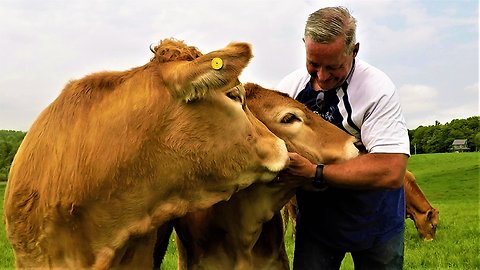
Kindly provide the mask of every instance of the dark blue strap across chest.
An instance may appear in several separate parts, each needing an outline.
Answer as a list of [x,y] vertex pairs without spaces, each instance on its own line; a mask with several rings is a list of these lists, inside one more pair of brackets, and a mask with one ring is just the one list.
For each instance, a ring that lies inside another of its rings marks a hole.
[[[310,81],[303,90],[299,94],[295,99],[306,105],[309,109],[318,114],[324,119],[332,123],[346,132],[348,132],[343,125],[344,120],[344,116],[340,113],[339,107],[340,99],[337,94],[338,90],[343,91],[342,103],[343,103],[347,112],[346,118],[348,124],[353,128],[359,133],[360,129],[355,125],[351,118],[352,114],[352,109],[350,103],[348,99],[347,91],[348,85],[346,82],[343,84],[341,89],[326,91],[325,90],[323,100],[318,100],[317,97],[319,92],[314,90],[311,83]],[[323,105],[319,103],[323,101]]]

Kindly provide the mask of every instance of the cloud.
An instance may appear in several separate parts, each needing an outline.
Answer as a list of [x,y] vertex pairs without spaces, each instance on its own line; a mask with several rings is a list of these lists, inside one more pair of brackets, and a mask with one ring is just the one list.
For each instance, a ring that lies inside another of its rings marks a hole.
[[407,124],[407,128],[414,129],[418,126],[427,123],[434,123],[434,121],[439,119],[434,114],[439,106],[438,105],[438,92],[433,87],[424,85],[410,85],[402,85],[399,89],[400,98],[403,112]]
[[474,83],[470,85],[467,85],[465,88],[465,92],[467,93],[476,94],[478,97],[479,93],[479,83],[477,82]]
[[424,85],[402,85],[399,89],[400,97],[402,106],[404,112],[409,114],[424,113],[432,110],[436,107],[437,101],[438,92],[432,87]]
[[475,100],[461,103],[457,102],[440,101],[440,96],[438,91],[434,87],[423,85],[402,85],[399,89],[400,98],[404,115],[409,129],[414,129],[421,125],[425,126],[432,125],[437,121],[444,124],[454,119],[463,119],[474,116],[480,115],[478,104],[478,83],[475,83],[460,90],[459,93],[471,93],[477,97]]
[[440,122],[441,124],[445,124],[455,119],[465,119],[470,117],[479,115],[478,108],[479,107],[469,104],[446,108],[444,109],[438,108],[434,110],[427,112],[416,114],[412,116],[408,114],[404,114],[407,122],[407,128],[411,129],[415,129],[419,126],[427,126],[434,125],[436,121]]

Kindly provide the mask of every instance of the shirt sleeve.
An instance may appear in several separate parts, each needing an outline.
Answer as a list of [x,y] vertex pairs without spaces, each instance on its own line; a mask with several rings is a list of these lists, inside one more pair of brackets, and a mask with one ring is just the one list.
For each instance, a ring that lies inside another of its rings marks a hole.
[[370,153],[402,153],[410,156],[410,146],[408,134],[408,130],[402,112],[398,95],[394,89],[392,92],[382,95],[374,106],[373,105],[365,116],[363,124],[361,128],[361,134],[362,142]]
[[280,81],[275,88],[277,90],[284,93],[288,94],[291,98],[296,98],[299,93],[303,90],[310,79],[310,75],[308,73],[305,68],[301,69],[298,69],[293,72],[289,74]]

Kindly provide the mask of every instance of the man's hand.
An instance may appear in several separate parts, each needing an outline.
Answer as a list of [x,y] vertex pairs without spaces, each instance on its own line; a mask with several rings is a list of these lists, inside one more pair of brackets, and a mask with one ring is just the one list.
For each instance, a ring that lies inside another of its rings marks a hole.
[[298,154],[299,153],[290,152],[288,153],[290,160],[289,167],[287,168],[287,172],[293,175],[309,178],[313,178],[315,176],[316,168],[316,164],[314,164],[304,157]]

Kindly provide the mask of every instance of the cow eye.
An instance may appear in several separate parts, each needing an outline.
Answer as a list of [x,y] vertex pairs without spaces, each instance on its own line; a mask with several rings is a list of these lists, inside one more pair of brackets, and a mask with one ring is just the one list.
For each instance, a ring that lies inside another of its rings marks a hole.
[[283,116],[280,122],[286,124],[294,123],[295,122],[300,121],[300,120],[296,115],[291,113],[287,113],[287,114]]
[[238,89],[234,88],[232,90],[226,93],[226,96],[232,100],[236,102],[238,102],[242,103],[242,97]]

